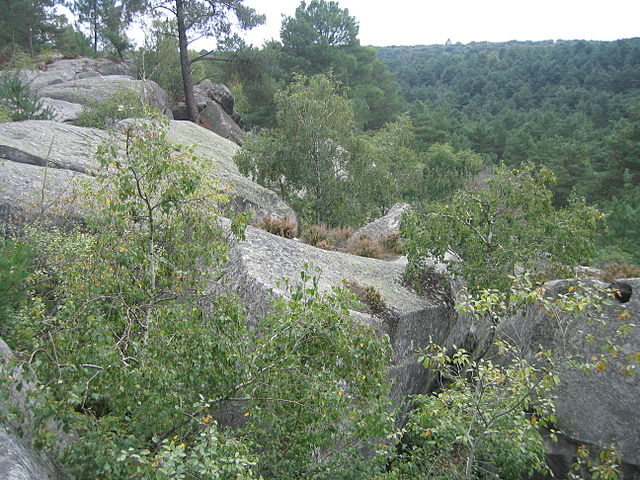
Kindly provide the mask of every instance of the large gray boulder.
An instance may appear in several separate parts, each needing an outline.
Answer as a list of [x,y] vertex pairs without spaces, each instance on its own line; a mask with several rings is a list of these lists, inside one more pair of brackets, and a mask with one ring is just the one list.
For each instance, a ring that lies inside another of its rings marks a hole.
[[[0,124],[0,210],[3,218],[26,211],[37,214],[54,213],[56,217],[82,217],[82,205],[79,201],[79,189],[84,182],[92,180],[92,174],[100,168],[95,156],[98,145],[104,142],[112,142],[122,145],[123,139],[122,134],[64,124],[52,121],[27,121]],[[235,207],[243,211],[252,211],[258,216],[266,215],[295,218],[295,213],[272,192],[254,183],[239,173],[232,159],[239,146],[194,123],[172,121],[169,126],[169,139],[185,145],[195,145],[195,153],[210,162],[212,176],[220,180],[221,187],[228,192]]]
[[406,203],[397,203],[388,211],[386,215],[371,222],[357,230],[352,234],[351,239],[356,239],[364,235],[365,235],[374,240],[378,241],[399,232],[402,216],[406,210],[411,206]]
[[131,77],[122,75],[112,75],[108,76],[97,76],[77,79],[40,88],[37,93],[42,97],[78,104],[85,106],[94,102],[102,103],[123,89],[130,90],[138,93],[143,100],[163,111],[167,106],[166,94],[156,83],[150,80],[137,80]]
[[[7,480],[53,480],[65,478],[46,453],[35,448],[29,434],[28,421],[23,421],[21,425],[5,421],[0,423],[0,479]],[[2,388],[8,389],[8,402],[3,404],[0,409],[10,406],[17,407],[28,419],[29,413],[24,408],[24,395],[27,387],[17,389],[16,385],[22,382],[20,370],[11,366],[10,361],[13,354],[4,341],[0,338],[0,376],[4,377],[8,376],[12,379],[9,384],[3,383]]]
[[150,81],[143,82],[135,79],[136,69],[132,62],[116,62],[106,59],[77,58],[57,60],[36,70],[20,70],[18,74],[21,80],[30,87],[32,91],[42,97],[45,105],[51,108],[54,113],[54,120],[61,122],[74,121],[82,111],[84,105],[91,101],[101,102],[122,88],[126,88],[140,93],[140,97],[166,111],[166,96],[163,90],[156,84]]
[[[502,333],[510,338],[522,352],[532,357],[541,349],[550,349],[555,355],[561,382],[555,393],[557,397],[555,403],[558,415],[558,427],[566,441],[562,446],[550,445],[555,463],[566,469],[572,463],[576,445],[585,444],[597,447],[616,446],[623,457],[623,462],[628,470],[626,478],[640,478],[640,415],[637,410],[640,403],[640,382],[636,376],[624,376],[622,368],[628,362],[627,355],[633,356],[640,352],[640,327],[632,328],[627,336],[617,336],[617,330],[621,325],[631,322],[636,324],[640,309],[640,279],[628,279],[618,281],[632,294],[628,302],[623,303],[613,300],[601,303],[603,308],[601,314],[593,310],[587,315],[578,317],[563,315],[555,316],[545,311],[538,305],[531,306],[515,317],[508,320],[500,327]],[[567,359],[575,359],[593,363],[603,351],[607,339],[613,339],[620,348],[615,358],[611,358],[604,371],[593,370],[589,374],[567,364]],[[545,285],[551,298],[567,293],[576,282],[554,281]],[[606,287],[603,283],[591,279],[590,284]],[[575,448],[565,448],[567,442]]]
[[432,379],[427,370],[417,363],[416,354],[418,349],[425,346],[431,336],[435,342],[445,343],[459,319],[454,312],[446,290],[431,291],[421,296],[406,286],[403,279],[405,265],[324,250],[293,240],[283,238],[248,226],[245,240],[231,248],[225,279],[229,288],[236,292],[246,306],[251,315],[259,316],[267,312],[274,296],[287,295],[278,285],[285,279],[295,285],[306,263],[320,269],[319,288],[323,291],[329,291],[336,286],[343,286],[343,281],[354,282],[362,287],[372,287],[379,292],[386,307],[377,315],[353,312],[354,319],[373,325],[380,333],[389,335],[393,354],[390,369],[390,376],[393,383],[393,400],[399,405],[406,401],[406,396],[426,392]]
[[[205,127],[213,131],[224,138],[231,140],[236,144],[240,145],[246,134],[239,125],[240,117],[238,113],[234,111],[234,98],[230,90],[223,84],[214,84],[211,80],[207,79],[202,82],[194,86],[194,96],[199,115],[199,122]],[[182,103],[172,107],[172,112],[175,119],[187,120],[189,118],[186,106],[186,104]]]
[[212,100],[219,104],[228,115],[232,116],[235,114],[234,107],[235,101],[233,95],[226,85],[222,84],[214,84],[211,80],[207,79],[193,87],[197,99],[204,100],[206,104],[208,100]]
[[109,75],[123,75],[135,77],[136,73],[135,67],[132,63],[126,62],[122,62],[118,63],[104,58],[96,59],[82,57],[74,59],[64,59],[58,60],[47,65],[43,65],[43,69],[31,70],[22,70],[19,74],[22,81],[30,86],[33,91],[38,93],[41,88],[48,86],[85,78],[97,77]]
[[246,134],[237,124],[234,120],[224,109],[220,104],[214,101],[209,101],[200,114],[200,121],[205,127],[215,132],[222,137],[230,140],[239,145],[241,144]]

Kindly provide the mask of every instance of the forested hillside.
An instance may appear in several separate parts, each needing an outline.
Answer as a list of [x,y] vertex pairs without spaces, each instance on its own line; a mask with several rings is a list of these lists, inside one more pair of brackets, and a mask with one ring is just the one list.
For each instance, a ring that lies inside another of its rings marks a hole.
[[408,102],[420,147],[425,149],[434,143],[447,143],[457,148],[469,149],[482,154],[492,162],[516,166],[528,161],[548,166],[558,178],[553,188],[557,205],[565,204],[572,190],[604,208],[608,214],[609,233],[605,243],[614,244],[638,260],[636,255],[640,213],[640,166],[639,159],[640,138],[638,124],[640,117],[640,38],[610,42],[580,41],[483,43],[378,48],[378,55],[398,77],[400,95]]
[[[632,480],[640,479],[639,352],[640,239],[640,39],[605,42],[572,41],[372,48],[360,44],[358,20],[333,0],[303,0],[291,16],[283,16],[279,37],[258,48],[246,45],[239,34],[265,22],[265,14],[239,0],[74,0],[63,4],[75,14],[73,26],[61,12],[62,0],[0,0],[0,289],[0,479],[283,480],[509,480],[521,479]],[[145,45],[134,47],[129,28],[137,15],[148,20]],[[213,41],[211,51],[192,48],[201,37]]]

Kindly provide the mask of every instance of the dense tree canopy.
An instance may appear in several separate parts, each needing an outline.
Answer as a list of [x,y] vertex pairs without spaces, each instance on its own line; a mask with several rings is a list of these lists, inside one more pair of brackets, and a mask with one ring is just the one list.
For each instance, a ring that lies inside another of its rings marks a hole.
[[282,43],[285,48],[293,50],[300,54],[304,54],[304,49],[316,45],[327,47],[344,46],[355,46],[359,44],[357,37],[358,33],[358,25],[354,17],[350,16],[347,9],[341,9],[336,1],[312,0],[308,5],[303,0],[297,9],[293,17],[287,17],[283,19],[280,35]]

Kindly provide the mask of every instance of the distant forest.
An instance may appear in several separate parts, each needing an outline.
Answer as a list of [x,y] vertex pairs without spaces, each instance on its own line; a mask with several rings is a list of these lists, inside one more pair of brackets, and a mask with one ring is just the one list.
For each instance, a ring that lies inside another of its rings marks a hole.
[[[573,192],[602,207],[608,214],[609,231],[606,240],[638,261],[638,239],[640,232],[640,37],[612,42],[584,41],[473,43],[467,45],[397,46],[377,48],[378,56],[397,77],[400,95],[408,102],[419,148],[426,148],[434,143],[447,143],[459,149],[470,149],[482,154],[490,162],[517,166],[527,161],[548,165],[558,178],[554,189],[556,205],[564,204]],[[614,257],[620,254],[611,248],[608,253]]]

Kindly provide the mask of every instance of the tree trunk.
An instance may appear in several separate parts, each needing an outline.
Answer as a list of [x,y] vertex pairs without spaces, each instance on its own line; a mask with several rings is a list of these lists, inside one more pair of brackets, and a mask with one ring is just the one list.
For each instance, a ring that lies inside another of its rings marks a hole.
[[29,48],[30,57],[34,58],[33,41],[33,29],[31,25],[29,25],[29,34],[28,38]]
[[198,117],[198,113],[194,95],[193,84],[190,67],[190,63],[188,55],[188,41],[186,33],[184,7],[183,0],[176,0],[176,14],[178,31],[179,45],[180,61],[182,73],[184,93],[188,116],[190,121],[197,123]]

